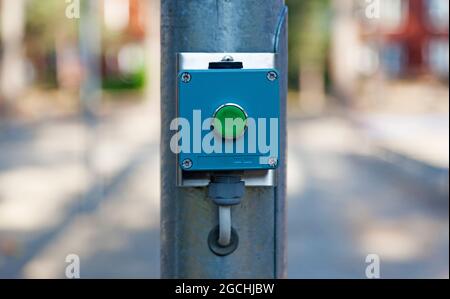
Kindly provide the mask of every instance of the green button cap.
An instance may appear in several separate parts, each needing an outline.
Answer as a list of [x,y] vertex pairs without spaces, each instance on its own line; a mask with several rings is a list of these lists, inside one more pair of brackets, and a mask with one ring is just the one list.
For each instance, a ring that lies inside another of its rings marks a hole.
[[217,134],[221,136],[226,139],[234,139],[239,137],[243,135],[245,131],[247,122],[247,116],[244,110],[239,106],[235,104],[225,104],[217,109],[214,116],[214,128]]

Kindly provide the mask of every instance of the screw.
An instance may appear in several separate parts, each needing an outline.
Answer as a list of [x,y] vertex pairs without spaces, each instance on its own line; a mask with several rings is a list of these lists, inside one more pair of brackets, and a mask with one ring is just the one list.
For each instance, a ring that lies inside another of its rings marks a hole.
[[192,77],[190,73],[186,72],[184,72],[183,74],[182,72],[181,79],[183,83],[187,83],[190,82]]
[[222,60],[224,62],[230,62],[234,61],[233,57],[229,55],[227,55],[223,57]]
[[186,160],[183,160],[181,164],[184,169],[190,169],[193,165],[193,164],[192,160],[188,159],[184,159]]
[[278,78],[278,74],[274,71],[269,71],[267,74],[267,78],[268,80],[273,82],[274,81]]
[[278,159],[274,157],[270,157],[268,160],[268,163],[270,167],[274,168],[276,167],[278,163]]

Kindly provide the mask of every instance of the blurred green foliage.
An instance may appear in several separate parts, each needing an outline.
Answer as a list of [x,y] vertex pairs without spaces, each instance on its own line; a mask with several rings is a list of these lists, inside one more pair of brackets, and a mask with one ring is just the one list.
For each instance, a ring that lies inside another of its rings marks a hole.
[[[299,69],[302,65],[309,67],[319,67],[326,72],[327,60],[329,48],[330,10],[330,0],[285,0],[289,8],[289,86],[293,89],[299,89]],[[79,20],[65,18],[66,2],[61,0],[27,0],[26,40],[29,57],[35,62],[39,60],[41,61],[37,68],[40,73],[37,77],[42,77],[46,86],[56,86],[55,51],[57,39],[77,41]],[[106,74],[103,84],[104,88],[113,90],[141,88],[145,83],[145,72],[141,70],[134,74],[121,76]],[[103,27],[103,47],[117,46],[129,41],[126,35],[110,32]]]
[[330,0],[286,0],[289,10],[289,71],[288,76],[289,87],[295,89],[299,89],[299,69],[302,65],[310,67],[319,67],[326,72],[327,61],[329,49],[330,21],[331,17]]
[[57,0],[28,0],[26,8],[26,41],[38,41],[38,45],[40,49],[44,49],[50,52],[55,46],[55,37],[59,36],[63,34],[65,37],[76,38],[77,34],[78,23],[78,19],[67,19],[65,12],[67,3],[65,1]]
[[142,69],[134,73],[126,75],[120,75],[108,76],[103,79],[102,87],[106,90],[115,91],[133,89],[137,89],[137,90],[141,89],[145,86],[146,80],[146,76],[145,69]]
[[[48,88],[57,88],[56,54],[58,43],[65,43],[69,42],[76,45],[78,42],[79,19],[70,19],[66,17],[66,13],[67,3],[63,0],[28,0],[26,6],[26,40],[27,55],[34,65],[37,72],[36,80],[42,86]],[[145,69],[140,69],[135,72],[130,74],[104,73],[102,85],[104,89],[115,91],[115,90],[142,89],[145,84]],[[117,48],[133,39],[122,32],[110,32],[102,25],[102,41],[103,51],[109,48]]]
[[28,58],[32,61],[36,69],[38,83],[48,88],[57,88],[56,71],[56,44],[58,38],[63,38],[67,40],[76,40],[77,36],[78,20],[66,18],[65,12],[66,8],[66,2],[58,0],[28,0],[26,3],[26,9],[25,40]]

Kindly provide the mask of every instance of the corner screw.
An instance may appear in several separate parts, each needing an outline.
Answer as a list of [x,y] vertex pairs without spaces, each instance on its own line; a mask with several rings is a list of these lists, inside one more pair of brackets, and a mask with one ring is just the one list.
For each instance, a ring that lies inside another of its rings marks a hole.
[[274,168],[276,167],[278,163],[278,159],[274,157],[270,157],[268,160],[268,163],[270,167]]
[[185,169],[190,169],[193,165],[193,164],[192,160],[188,159],[186,159],[182,161],[181,166]]
[[278,74],[277,73],[273,71],[269,71],[267,74],[267,78],[268,80],[273,82],[273,81],[277,80],[278,76]]
[[183,83],[187,83],[190,82],[192,77],[190,73],[186,72],[184,72],[183,74],[182,72],[181,79]]

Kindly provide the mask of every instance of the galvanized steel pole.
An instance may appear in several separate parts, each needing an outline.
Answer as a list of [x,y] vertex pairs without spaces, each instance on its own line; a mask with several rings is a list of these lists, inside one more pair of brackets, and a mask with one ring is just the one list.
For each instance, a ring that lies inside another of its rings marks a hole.
[[[287,9],[283,0],[161,0],[161,41],[162,45],[161,128],[161,277],[166,278],[284,278],[286,273],[285,234],[285,182],[286,114],[287,66]],[[229,256],[219,257],[209,250],[207,240],[210,229],[217,225],[217,207],[207,196],[207,188],[176,188],[176,155],[170,151],[170,139],[174,133],[169,128],[169,124],[176,116],[176,54],[180,52],[277,52],[277,68],[281,74],[282,86],[280,126],[281,133],[280,156],[281,164],[278,169],[277,187],[247,187],[241,204],[232,208],[233,218],[233,226],[239,233],[239,248]]]

